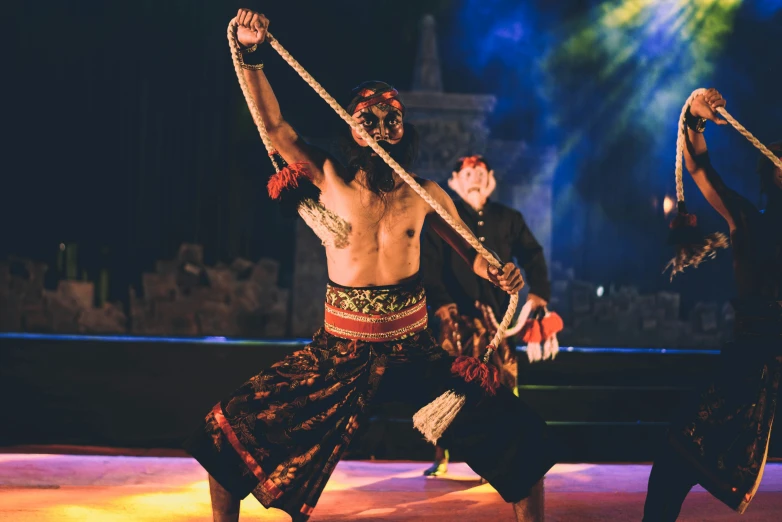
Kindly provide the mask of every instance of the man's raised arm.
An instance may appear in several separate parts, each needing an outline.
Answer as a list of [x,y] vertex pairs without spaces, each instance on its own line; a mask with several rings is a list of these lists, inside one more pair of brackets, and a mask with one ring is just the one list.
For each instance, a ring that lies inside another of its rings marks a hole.
[[[251,95],[259,111],[274,148],[288,164],[303,162],[308,164],[312,182],[320,188],[324,178],[323,170],[327,157],[324,152],[306,143],[283,117],[279,104],[272,88],[261,68],[248,66],[242,69]],[[270,21],[263,15],[248,9],[240,9],[237,15],[237,39],[240,49],[243,53],[254,46],[262,44],[265,40]]]

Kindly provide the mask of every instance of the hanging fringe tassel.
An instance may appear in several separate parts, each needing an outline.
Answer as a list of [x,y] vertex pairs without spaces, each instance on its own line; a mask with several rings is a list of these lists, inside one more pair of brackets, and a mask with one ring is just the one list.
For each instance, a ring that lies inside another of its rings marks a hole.
[[308,164],[304,162],[298,162],[286,166],[271,176],[267,184],[267,190],[271,198],[275,200],[279,199],[283,191],[287,189],[295,189],[299,187],[299,178],[311,179],[311,175],[309,171]]
[[330,246],[339,249],[346,248],[349,244],[349,236],[352,230],[351,224],[341,218],[337,215],[326,208],[314,198],[307,198],[298,203],[298,213],[305,222],[321,240],[323,246]]
[[527,353],[528,359],[531,363],[536,362],[543,360],[542,346],[540,342],[532,342],[528,343],[526,353]]
[[[435,444],[450,425],[466,402],[465,395],[449,390],[421,409],[413,417],[414,427],[423,434],[424,438],[430,443]],[[477,384],[488,395],[494,395],[500,385],[498,369],[487,363],[493,348],[490,344],[483,361],[471,356],[461,356],[456,359],[451,367],[452,374],[459,376],[467,383]]]
[[522,332],[522,340],[527,343],[526,351],[528,359],[531,363],[539,361],[543,359],[543,355],[541,343],[544,341],[540,323],[536,317],[527,320]]
[[[449,390],[416,412],[413,417],[414,426],[424,437],[430,443],[435,444],[450,425],[466,402],[466,396],[453,390]],[[472,383],[478,386],[488,395],[494,395],[500,385],[498,369],[488,363],[494,348],[490,343],[482,361],[474,357],[466,356],[457,357],[451,367],[452,374],[459,376],[467,383]]]
[[[460,376],[468,383],[473,382],[477,384],[489,395],[494,395],[500,384],[498,369],[494,366],[470,356],[459,356],[452,365],[451,370],[452,374]],[[494,350],[490,348],[489,353]]]
[[677,215],[670,223],[670,232],[668,242],[676,246],[676,256],[669,261],[664,271],[671,269],[670,281],[677,274],[682,272],[686,268],[690,266],[696,268],[704,261],[715,257],[719,248],[726,248],[730,245],[728,239],[723,233],[713,233],[704,237],[701,232],[695,215],[688,213],[685,201],[678,201]]
[[424,435],[425,440],[435,445],[445,431],[452,422],[465,403],[466,399],[464,395],[461,395],[451,390],[441,395],[432,402],[420,409],[413,417],[413,423],[415,428]]
[[559,350],[559,344],[556,334],[563,330],[564,324],[561,318],[557,313],[546,310],[543,318],[539,320],[542,336],[545,340],[543,344],[543,360],[549,359],[554,360]]
[[543,360],[554,360],[559,352],[559,344],[556,335],[553,335],[545,340],[543,346]]

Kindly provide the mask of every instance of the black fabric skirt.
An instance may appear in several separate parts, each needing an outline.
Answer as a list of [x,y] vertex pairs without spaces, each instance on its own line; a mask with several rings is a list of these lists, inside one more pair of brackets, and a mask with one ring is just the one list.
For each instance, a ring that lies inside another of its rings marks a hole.
[[[468,390],[467,402],[441,440],[446,446],[458,451],[474,471],[488,480],[508,503],[521,500],[555,463],[555,444],[549,439],[544,421],[503,386],[492,396],[464,387],[462,379],[451,374],[452,359],[435,341],[428,329],[403,339],[381,342],[369,342],[341,339],[320,328],[309,345],[251,378],[213,408],[184,446],[222,486],[241,499],[251,493],[265,506],[283,509],[295,520],[306,520],[312,512],[328,480],[359,426],[366,423],[373,406],[388,401],[407,402],[418,409],[450,389]],[[407,287],[384,287],[376,291],[338,287],[341,299],[328,299],[348,309],[375,309],[379,314],[391,312],[396,303],[410,303],[407,293],[421,291]]]

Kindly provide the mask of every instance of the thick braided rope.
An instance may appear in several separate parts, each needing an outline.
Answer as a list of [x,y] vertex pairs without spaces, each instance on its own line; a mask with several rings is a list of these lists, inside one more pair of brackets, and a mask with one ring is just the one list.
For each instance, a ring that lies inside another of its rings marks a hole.
[[354,129],[357,133],[372,149],[379,156],[423,199],[454,229],[479,253],[488,260],[491,265],[497,268],[501,267],[500,262],[495,259],[491,253],[486,250],[474,235],[460,226],[447,211],[396,162],[352,117],[279,43],[272,35],[267,33],[267,37],[270,44],[280,55],[316,92],[340,117]]
[[717,108],[717,112],[741,134],[749,140],[751,144],[760,150],[773,164],[779,168],[782,168],[782,159],[778,157],[755,137],[731,115],[722,107]]
[[[677,201],[684,202],[683,184],[682,173],[683,173],[682,160],[684,149],[686,145],[685,138],[687,130],[685,121],[686,113],[692,102],[696,97],[706,92],[706,89],[701,88],[694,90],[688,98],[682,109],[680,117],[677,138],[677,154],[675,168],[676,181]],[[717,112],[741,134],[746,138],[778,167],[782,169],[782,160],[760,142],[742,125],[722,107],[718,107]]]
[[[515,324],[511,327],[510,325],[503,335],[507,338],[515,335],[521,331],[525,324],[529,314],[524,315],[524,308],[517,319]],[[498,328],[499,324],[493,311],[490,307],[486,306],[486,314],[489,320],[494,328]]]
[[[445,222],[455,230],[492,266],[499,269],[502,265],[480,242],[471,232],[463,227],[382,148],[303,67],[279,43],[268,31],[265,39],[300,76],[344,121],[350,125],[375,153],[385,161],[425,202],[431,206]],[[236,20],[231,20],[228,31],[228,37],[236,72],[256,124],[268,151],[272,148],[258,109],[249,93],[240,64],[240,54],[235,40]],[[518,294],[513,294],[504,317],[485,356],[487,361],[493,348],[499,345],[513,318],[518,302]]]
[[686,143],[685,139],[687,131],[685,120],[687,111],[695,97],[705,92],[705,89],[695,89],[688,98],[683,107],[679,117],[677,136],[677,149],[675,165],[675,178],[677,198],[677,202],[684,202],[683,173],[683,154]]

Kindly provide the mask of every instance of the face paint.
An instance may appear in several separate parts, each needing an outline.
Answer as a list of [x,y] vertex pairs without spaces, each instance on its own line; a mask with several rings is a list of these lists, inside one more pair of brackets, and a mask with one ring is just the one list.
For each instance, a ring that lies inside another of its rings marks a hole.
[[[377,141],[384,141],[394,145],[398,144],[401,140],[404,134],[404,128],[402,112],[395,107],[384,103],[381,103],[364,108],[362,111],[353,114],[354,119],[361,124],[365,131]],[[367,144],[358,134],[355,130],[351,130],[352,134],[355,141],[361,146],[367,146]]]
[[[399,99],[397,90],[385,82],[371,81],[362,83],[352,91],[352,99],[346,107],[347,111],[361,127],[405,169],[409,168],[417,154],[418,141],[417,134],[412,126],[403,122],[405,108]],[[347,165],[346,182],[352,181],[359,172],[363,172],[368,188],[377,194],[388,193],[396,187],[393,171],[368,145],[352,127],[350,134],[341,139],[341,148]]]
[[[404,133],[404,116],[405,108],[399,99],[398,91],[385,82],[372,81],[363,83],[353,90],[353,98],[346,108],[356,121],[377,141],[384,141],[393,145],[397,144],[402,140]],[[368,146],[366,142],[352,129],[353,139],[362,147]]]

